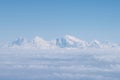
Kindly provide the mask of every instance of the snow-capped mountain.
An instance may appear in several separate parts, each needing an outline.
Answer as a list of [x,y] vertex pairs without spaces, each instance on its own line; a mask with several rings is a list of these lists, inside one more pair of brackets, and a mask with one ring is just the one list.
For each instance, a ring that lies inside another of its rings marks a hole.
[[116,43],[113,43],[109,41],[104,41],[100,44],[102,44],[102,48],[116,48],[120,47],[120,45]]
[[50,46],[48,42],[41,38],[37,36],[36,36],[33,41],[33,46],[39,48],[37,47],[42,48],[48,48]]
[[120,48],[120,45],[116,43],[112,43],[107,41],[101,42],[97,40],[94,40],[90,42],[85,41],[70,35],[65,35],[65,36],[58,38],[55,40],[48,41],[43,39],[44,38],[42,38],[38,36],[37,36],[32,40],[30,41],[26,39],[21,37],[12,42],[8,45],[8,47],[17,48],[15,47],[20,48],[35,48],[44,49],[63,48],[81,48],[79,49],[84,48],[117,48],[115,47]]
[[93,40],[95,41],[90,42],[88,46],[90,48],[102,48],[102,47],[101,43],[97,40]]
[[37,36],[33,39],[32,44],[34,48],[37,48],[45,49],[48,48],[46,49],[55,48],[54,42],[52,41],[47,41],[42,38],[38,36]]
[[65,36],[61,38],[57,38],[56,41],[56,46],[63,48],[67,48],[65,47],[70,48],[84,48],[89,44],[85,41],[81,40],[78,38],[74,37],[70,35],[65,35]]
[[30,47],[30,43],[26,38],[20,37],[18,38],[12,42],[8,44],[8,47],[13,48],[30,48],[31,46]]
[[21,46],[22,45],[26,44],[27,40],[24,38],[20,37],[18,38],[14,41],[12,42],[12,46],[15,45]]

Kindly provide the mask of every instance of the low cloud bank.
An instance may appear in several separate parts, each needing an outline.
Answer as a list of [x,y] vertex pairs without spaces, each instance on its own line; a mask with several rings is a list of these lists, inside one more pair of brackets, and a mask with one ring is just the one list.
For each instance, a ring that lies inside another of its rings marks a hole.
[[41,49],[23,49],[5,48],[1,48],[0,51],[0,79],[3,80],[45,80],[67,80],[65,79],[74,80],[115,80],[119,80],[120,78],[119,76],[120,72],[120,50],[118,49],[76,49],[62,49],[64,48],[56,49],[49,49],[45,50]]

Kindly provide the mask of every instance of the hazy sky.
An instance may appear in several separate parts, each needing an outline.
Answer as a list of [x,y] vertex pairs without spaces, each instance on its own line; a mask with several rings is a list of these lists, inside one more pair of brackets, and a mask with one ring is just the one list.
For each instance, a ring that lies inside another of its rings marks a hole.
[[29,38],[32,38],[37,35],[42,37],[46,39],[53,39],[60,36],[67,34],[71,34],[72,35],[80,38],[87,41],[95,39],[100,40],[109,40],[115,42],[120,42],[120,0],[0,0],[0,41],[8,41],[13,40],[18,37],[21,36]]

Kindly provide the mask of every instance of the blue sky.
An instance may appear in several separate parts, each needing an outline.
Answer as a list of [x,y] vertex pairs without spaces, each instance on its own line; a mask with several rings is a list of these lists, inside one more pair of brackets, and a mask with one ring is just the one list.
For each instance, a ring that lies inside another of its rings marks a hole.
[[109,40],[115,42],[120,42],[120,35],[119,37],[120,31],[120,0],[0,0],[0,41],[9,41],[13,40],[18,37],[21,36],[29,38],[32,38],[37,35],[42,37],[48,40],[51,39],[68,34],[78,37],[87,41],[94,40],[92,39],[103,40]]

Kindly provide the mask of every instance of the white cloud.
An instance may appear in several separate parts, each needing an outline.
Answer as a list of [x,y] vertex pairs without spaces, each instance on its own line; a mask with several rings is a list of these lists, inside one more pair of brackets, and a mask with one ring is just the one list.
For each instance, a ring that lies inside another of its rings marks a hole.
[[24,49],[0,49],[0,79],[5,79],[9,78],[27,80],[33,80],[37,79],[54,80],[52,79],[61,80],[67,80],[65,79],[74,80],[87,80],[85,79],[92,80],[115,80],[119,80],[120,77],[116,75],[119,75],[120,71],[119,72],[120,66],[119,60],[120,54],[120,50],[114,49],[116,50],[101,50],[103,49],[95,50],[91,49],[87,50],[88,49],[83,50],[75,49],[60,49],[50,50],[46,50]]

